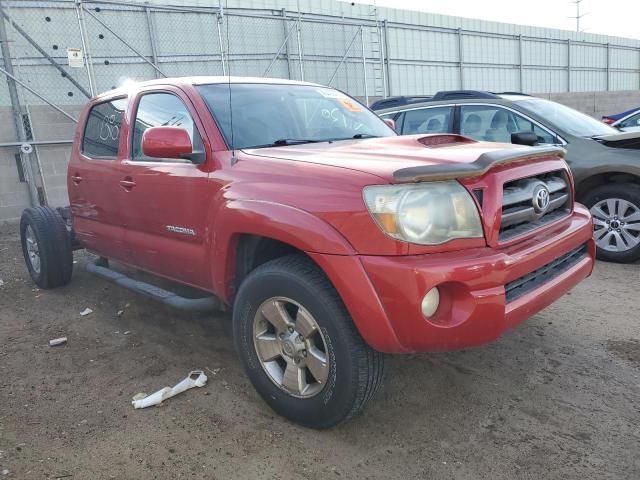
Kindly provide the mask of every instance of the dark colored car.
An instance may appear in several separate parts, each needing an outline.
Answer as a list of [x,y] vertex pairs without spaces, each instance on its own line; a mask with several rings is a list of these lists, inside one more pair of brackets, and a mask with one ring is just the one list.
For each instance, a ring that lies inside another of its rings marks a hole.
[[380,100],[370,107],[383,118],[394,120],[397,132],[403,135],[442,133],[458,133],[477,140],[517,144],[559,145],[567,150],[566,159],[574,175],[577,200],[590,208],[594,222],[594,234],[600,259],[626,263],[640,259],[640,132],[621,132],[600,121],[558,103],[520,93],[509,92],[497,94],[488,91],[441,91],[432,97],[397,97]]

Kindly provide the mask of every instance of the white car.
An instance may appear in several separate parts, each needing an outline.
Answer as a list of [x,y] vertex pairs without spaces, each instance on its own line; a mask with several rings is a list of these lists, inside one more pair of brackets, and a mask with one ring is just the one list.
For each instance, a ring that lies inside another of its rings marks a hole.
[[636,131],[640,131],[640,109],[636,109],[634,110],[628,111],[621,114],[611,116],[607,116],[603,117],[603,121],[608,124],[622,131],[629,132]]

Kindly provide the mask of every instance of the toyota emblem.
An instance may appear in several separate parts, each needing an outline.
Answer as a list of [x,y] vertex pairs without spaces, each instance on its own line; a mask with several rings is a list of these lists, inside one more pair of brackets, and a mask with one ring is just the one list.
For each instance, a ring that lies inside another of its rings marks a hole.
[[548,209],[550,201],[550,195],[549,191],[546,186],[542,185],[538,185],[535,189],[533,195],[533,206],[536,213],[544,213]]

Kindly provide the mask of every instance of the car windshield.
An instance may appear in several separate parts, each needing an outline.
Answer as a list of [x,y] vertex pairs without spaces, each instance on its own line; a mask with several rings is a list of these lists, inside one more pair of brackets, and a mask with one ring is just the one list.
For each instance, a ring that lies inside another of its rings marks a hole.
[[583,137],[590,137],[620,133],[619,131],[589,116],[564,105],[551,101],[538,98],[518,99],[514,102],[521,106],[554,124],[561,129],[572,135]]
[[208,107],[221,129],[227,143],[230,147],[240,149],[363,138],[394,136],[395,132],[373,113],[354,99],[334,89],[319,86],[274,84],[210,84],[197,87]]

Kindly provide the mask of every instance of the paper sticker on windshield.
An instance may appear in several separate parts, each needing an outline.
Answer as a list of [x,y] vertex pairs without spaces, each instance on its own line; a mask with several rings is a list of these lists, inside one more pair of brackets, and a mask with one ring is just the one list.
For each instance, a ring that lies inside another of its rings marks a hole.
[[332,98],[336,99],[349,98],[344,94],[336,90],[325,88],[318,88],[320,89],[316,89],[316,91],[326,98]]
[[361,106],[356,102],[348,98],[343,98],[339,99],[339,101],[348,111],[353,112],[361,112],[362,110]]

